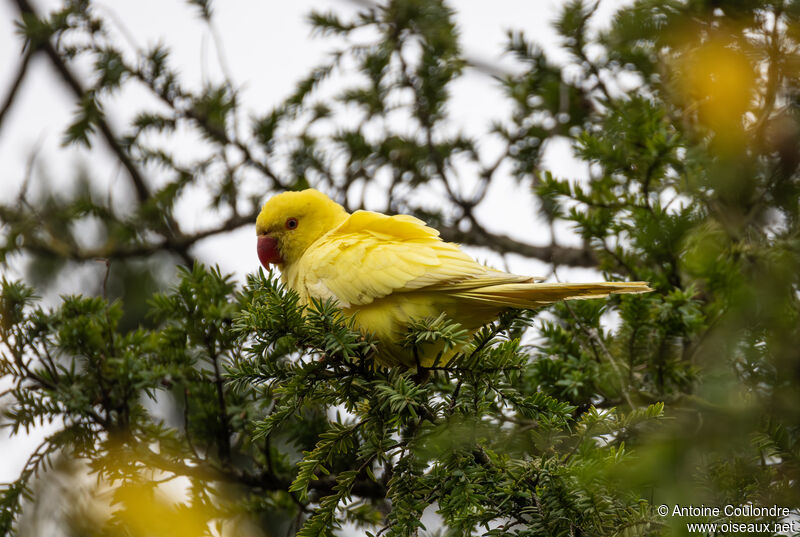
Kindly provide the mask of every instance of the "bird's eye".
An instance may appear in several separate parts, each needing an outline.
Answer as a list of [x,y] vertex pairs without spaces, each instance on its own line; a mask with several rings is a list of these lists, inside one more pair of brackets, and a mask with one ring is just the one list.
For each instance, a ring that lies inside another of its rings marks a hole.
[[293,230],[297,228],[298,224],[298,222],[296,218],[292,217],[293,218],[288,218],[285,223],[285,227],[290,230]]

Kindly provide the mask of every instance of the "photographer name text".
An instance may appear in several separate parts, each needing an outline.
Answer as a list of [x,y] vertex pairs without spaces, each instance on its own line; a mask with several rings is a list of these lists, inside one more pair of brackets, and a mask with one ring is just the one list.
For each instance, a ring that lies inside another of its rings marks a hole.
[[682,505],[676,504],[671,508],[664,504],[657,508],[658,514],[662,516],[683,517],[717,517],[721,516],[740,517],[787,517],[791,512],[791,508],[774,505],[762,507],[749,504],[743,505],[726,505],[722,507],[701,505],[700,506],[690,505]]
[[[656,512],[663,517],[715,518],[724,517],[771,517],[785,519],[797,513],[790,508],[774,505],[770,506],[740,505],[710,506],[702,505],[683,505],[677,504],[673,506],[662,504],[656,508]],[[729,521],[720,523],[708,522],[694,522],[685,524],[688,533],[716,534],[717,532],[728,533],[742,533],[751,534],[761,532],[784,534],[793,534],[800,530],[800,520],[795,519],[776,522],[740,522]]]

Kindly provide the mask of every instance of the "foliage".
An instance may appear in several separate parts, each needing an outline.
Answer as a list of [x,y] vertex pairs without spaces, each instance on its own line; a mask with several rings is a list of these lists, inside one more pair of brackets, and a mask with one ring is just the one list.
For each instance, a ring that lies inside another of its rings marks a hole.
[[[319,33],[344,43],[283,102],[242,125],[242,105],[231,81],[187,88],[163,46],[131,55],[118,46],[106,21],[89,1],[71,1],[45,17],[21,0],[19,26],[29,55],[42,54],[56,67],[76,97],[76,115],[64,142],[89,147],[102,137],[124,167],[134,196],[123,210],[79,176],[72,196],[30,199],[23,189],[17,204],[0,206],[3,227],[2,260],[28,254],[35,284],[52,282],[73,264],[104,258],[111,266],[97,293],[117,298],[138,267],[185,262],[171,290],[153,296],[146,307],[90,296],[67,296],[54,309],[39,306],[32,286],[3,279],[0,306],[0,374],[13,385],[3,396],[5,428],[15,435],[44,422],[57,430],[34,452],[18,480],[1,489],[0,526],[4,534],[25,532],[25,514],[60,472],[92,475],[100,501],[68,516],[64,526],[77,535],[174,535],[177,527],[140,521],[175,518],[190,536],[218,527],[217,533],[333,535],[346,523],[376,535],[412,535],[429,529],[442,535],[666,535],[686,533],[684,518],[658,516],[655,505],[800,506],[800,415],[797,411],[800,263],[799,3],[789,1],[745,0],[730,2],[638,0],[619,10],[607,30],[592,27],[597,3],[566,1],[556,25],[570,59],[558,66],[523,33],[510,31],[506,51],[520,65],[517,73],[497,76],[512,111],[485,135],[501,143],[500,155],[490,159],[478,140],[449,128],[452,85],[464,71],[487,69],[461,51],[453,9],[441,1],[393,0],[365,8],[348,21],[333,13],[313,13],[309,21]],[[397,340],[408,349],[433,341],[465,348],[452,362],[424,370],[382,369],[371,360],[376,344],[328,301],[305,306],[271,274],[253,274],[242,288],[229,277],[194,262],[191,247],[207,237],[253,223],[262,193],[316,185],[360,208],[367,188],[384,192],[387,210],[415,213],[441,229],[444,238],[564,265],[595,267],[609,279],[647,280],[656,293],[559,304],[540,312],[509,312],[471,337],[446,318],[421,319]],[[569,223],[583,246],[534,245],[489,230],[478,214],[485,192],[506,174],[531,187],[531,209],[552,227]],[[105,104],[127,84],[141,84],[162,106],[140,112],[122,136],[105,121]],[[175,218],[175,206],[206,181],[211,184],[211,208],[225,215],[219,226],[188,233]],[[587,180],[557,177],[541,168],[542,154],[555,139],[567,139],[591,172]],[[202,142],[203,157],[180,162],[158,138],[187,128]],[[72,61],[89,58],[95,69],[88,87],[73,74]],[[77,224],[90,220],[100,227],[93,243],[77,236]],[[419,201],[416,192],[446,191],[446,199],[434,208]],[[213,4],[193,1],[193,9],[211,25]],[[352,75],[336,93],[321,91],[330,78]],[[165,500],[164,483],[176,483],[181,493]],[[422,527],[436,512],[441,529]]]
[[[154,296],[150,308],[158,327],[119,334],[120,305],[97,298],[69,297],[53,312],[37,307],[30,287],[5,281],[3,287],[3,330],[6,355],[3,372],[16,380],[6,414],[14,431],[60,416],[65,429],[44,442],[39,452],[62,450],[88,463],[92,473],[115,488],[115,499],[122,507],[95,532],[112,532],[133,513],[154,515],[141,505],[143,490],[157,490],[159,481],[180,476],[187,480],[185,510],[208,506],[194,525],[220,522],[238,512],[268,520],[274,531],[304,521],[298,535],[326,535],[345,521],[365,525],[383,525],[388,535],[408,535],[421,526],[421,513],[435,502],[447,526],[464,533],[475,527],[503,524],[511,533],[568,532],[571,526],[594,532],[611,531],[622,520],[641,518],[639,499],[610,477],[626,458],[624,447],[606,441],[664,415],[662,403],[626,412],[592,407],[580,415],[574,406],[540,392],[527,392],[526,361],[517,339],[507,339],[508,325],[498,324],[478,336],[454,365],[437,369],[426,382],[418,382],[415,371],[381,369],[372,362],[374,343],[353,329],[352,323],[327,303],[307,309],[273,277],[262,272],[251,277],[245,289],[236,291],[229,278],[196,264],[169,293]],[[10,531],[23,494],[30,494],[34,475],[46,469],[47,459],[38,453],[30,460],[20,481],[4,491],[4,532]],[[416,327],[418,345],[431,338],[447,340],[454,329],[438,319]],[[145,400],[170,400],[181,409],[182,420],[170,426]],[[609,512],[586,511],[595,501],[602,501]]]

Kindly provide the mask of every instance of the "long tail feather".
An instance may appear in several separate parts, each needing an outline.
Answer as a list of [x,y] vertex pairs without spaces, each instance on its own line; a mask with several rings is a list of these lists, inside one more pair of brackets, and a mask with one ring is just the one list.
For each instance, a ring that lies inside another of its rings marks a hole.
[[597,283],[574,284],[570,283],[514,283],[491,285],[484,287],[478,287],[458,292],[457,296],[489,304],[508,307],[529,309],[538,307],[562,300],[602,298],[612,294],[633,294],[644,293],[652,291],[646,282],[601,282]]

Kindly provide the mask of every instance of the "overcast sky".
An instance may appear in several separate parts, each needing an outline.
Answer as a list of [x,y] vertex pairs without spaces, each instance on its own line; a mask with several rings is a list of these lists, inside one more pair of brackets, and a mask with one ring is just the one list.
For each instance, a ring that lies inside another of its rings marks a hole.
[[[295,82],[324,59],[332,44],[324,38],[312,38],[305,17],[312,8],[324,11],[334,10],[345,16],[355,12],[356,6],[348,1],[296,0],[266,1],[226,0],[214,3],[215,21],[235,86],[243,88],[240,97],[246,111],[264,113],[292,92]],[[14,106],[0,129],[0,197],[7,199],[16,196],[32,152],[38,150],[34,177],[48,176],[51,188],[59,188],[59,180],[70,180],[73,175],[61,176],[61,172],[84,164],[98,183],[115,185],[121,172],[102,144],[90,151],[60,145],[65,127],[74,115],[75,103],[44,57],[35,59]],[[148,0],[106,0],[93,3],[134,37],[140,47],[164,42],[172,51],[172,62],[192,88],[221,75],[220,66],[207,27],[198,20],[195,9],[180,1]],[[556,60],[564,59],[550,24],[563,0],[459,0],[450,4],[456,8],[465,54],[504,69],[514,69],[513,61],[502,55],[507,29],[522,29]],[[488,131],[490,120],[507,115],[507,105],[501,97],[498,83],[486,75],[470,70],[453,86],[453,126],[477,137]],[[492,188],[482,214],[488,226],[531,242],[547,243],[550,235],[531,216],[529,186],[506,178]],[[193,252],[204,261],[241,276],[257,268],[254,230],[244,229],[230,235],[200,243]],[[14,30],[16,15],[13,1],[0,2],[0,97],[4,98],[20,64],[21,40]],[[15,479],[29,453],[51,427],[42,427],[25,437],[6,440],[0,432],[0,452],[4,453],[0,469],[0,483]],[[578,177],[586,175],[586,168],[571,157],[568,144],[560,140],[549,145],[543,167],[561,176]],[[122,94],[106,111],[117,132],[123,132],[127,121],[146,99],[134,91]],[[178,217],[189,229],[206,226],[204,212],[185,207]],[[542,264],[512,257],[507,261],[514,272],[540,274],[546,269]],[[604,0],[595,21],[598,26],[607,23],[613,10],[620,6],[619,0]],[[61,3],[41,0],[34,3],[42,13]],[[574,271],[569,278],[574,280],[589,272]],[[562,242],[573,240],[565,233]]]

